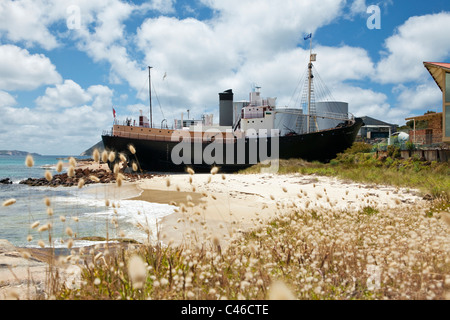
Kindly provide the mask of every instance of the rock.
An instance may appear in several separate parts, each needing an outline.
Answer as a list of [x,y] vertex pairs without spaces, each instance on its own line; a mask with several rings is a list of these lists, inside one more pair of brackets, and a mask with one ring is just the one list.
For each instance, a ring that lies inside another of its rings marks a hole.
[[[30,250],[16,247],[6,240],[0,240],[0,300],[9,300],[13,299],[26,300],[44,299],[48,297],[46,287],[50,269],[56,276],[56,274],[69,286],[73,283],[79,283],[81,269],[75,265],[71,265],[63,267],[50,267],[48,263],[36,257],[32,250],[39,250],[35,249]],[[25,258],[25,253],[30,258]]]
[[9,178],[5,178],[5,179],[0,180],[0,184],[12,184],[12,182]]
[[430,194],[426,194],[423,198],[423,200],[432,201],[433,200],[433,196]]

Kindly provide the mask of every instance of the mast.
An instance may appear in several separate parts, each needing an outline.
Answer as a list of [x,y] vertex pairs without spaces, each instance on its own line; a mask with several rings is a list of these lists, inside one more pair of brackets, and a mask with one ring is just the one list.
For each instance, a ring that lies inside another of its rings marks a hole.
[[151,82],[151,69],[153,68],[149,66],[148,68],[149,70],[149,92],[150,108],[149,112],[150,118],[150,128],[153,128],[152,113],[152,99]]
[[[312,54],[312,34],[310,34],[310,60],[308,66],[308,110],[307,129],[307,133],[311,133],[311,120],[313,108],[312,107],[312,94],[313,88],[312,90],[313,83],[312,85],[313,79],[314,77],[312,73],[313,61],[316,61],[316,54]],[[315,116],[315,115],[314,116],[314,122],[316,122]],[[315,107],[314,109],[314,114],[315,114]]]
[[308,112],[307,129],[307,133],[310,133],[310,129],[311,111],[311,96],[312,76],[312,35],[310,38],[310,61],[308,65],[308,73],[309,71],[308,78]]

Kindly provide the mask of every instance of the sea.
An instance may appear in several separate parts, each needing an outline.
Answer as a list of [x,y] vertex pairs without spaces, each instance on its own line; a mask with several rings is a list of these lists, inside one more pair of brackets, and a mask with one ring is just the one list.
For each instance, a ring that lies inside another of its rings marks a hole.
[[[106,206],[104,193],[100,184],[90,185],[80,189],[76,187],[32,187],[18,183],[28,178],[43,178],[47,169],[54,175],[57,174],[56,165],[58,161],[68,162],[69,156],[34,156],[34,167],[25,166],[25,156],[18,156],[0,155],[0,180],[8,178],[14,183],[9,185],[0,184],[0,239],[6,239],[17,247],[28,248],[39,248],[38,241],[43,241],[46,247],[59,248],[66,248],[68,237],[65,229],[69,227],[76,235],[73,247],[80,247],[89,246],[106,242],[100,241],[81,240],[84,238],[101,237],[109,239],[117,239],[121,237],[132,239],[142,242],[148,240],[148,232],[144,231],[142,227],[148,228],[153,236],[150,240],[155,240],[160,219],[174,212],[175,207],[168,205],[135,200],[108,199],[111,205]],[[37,221],[40,226],[51,223],[51,232],[46,231],[40,232],[30,226]],[[3,202],[12,198],[16,199],[16,203],[10,206],[2,206]],[[50,208],[46,205],[45,198],[50,199]],[[48,207],[52,210],[54,214],[48,215]],[[81,160],[85,157],[74,157]],[[117,228],[113,222],[117,222]],[[29,236],[33,237],[30,242]]]

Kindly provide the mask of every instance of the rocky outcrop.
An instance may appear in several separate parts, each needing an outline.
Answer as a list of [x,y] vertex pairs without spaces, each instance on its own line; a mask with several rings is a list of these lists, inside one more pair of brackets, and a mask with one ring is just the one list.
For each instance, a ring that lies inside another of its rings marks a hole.
[[[29,178],[18,183],[31,186],[49,186],[53,187],[62,186],[66,187],[77,186],[80,180],[83,179],[86,185],[97,183],[116,183],[116,176],[114,173],[102,169],[98,170],[92,170],[87,168],[85,169],[76,169],[73,177],[69,177],[67,173],[59,174],[53,176],[51,181],[49,181],[45,178]],[[123,173],[126,181],[131,181],[131,182],[146,178],[151,178],[155,176],[154,174],[137,174]],[[91,179],[92,175],[98,178],[98,181]]]
[[4,179],[0,179],[0,184],[10,184],[14,183],[9,179],[11,178],[6,178]]

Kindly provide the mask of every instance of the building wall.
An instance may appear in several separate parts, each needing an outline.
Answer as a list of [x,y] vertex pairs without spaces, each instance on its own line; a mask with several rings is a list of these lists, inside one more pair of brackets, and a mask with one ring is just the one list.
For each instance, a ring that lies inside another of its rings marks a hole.
[[424,145],[439,143],[443,142],[442,136],[443,138],[442,114],[437,114],[427,119],[428,125],[428,129],[412,130],[409,133],[411,142],[415,142],[417,144],[426,144]]

